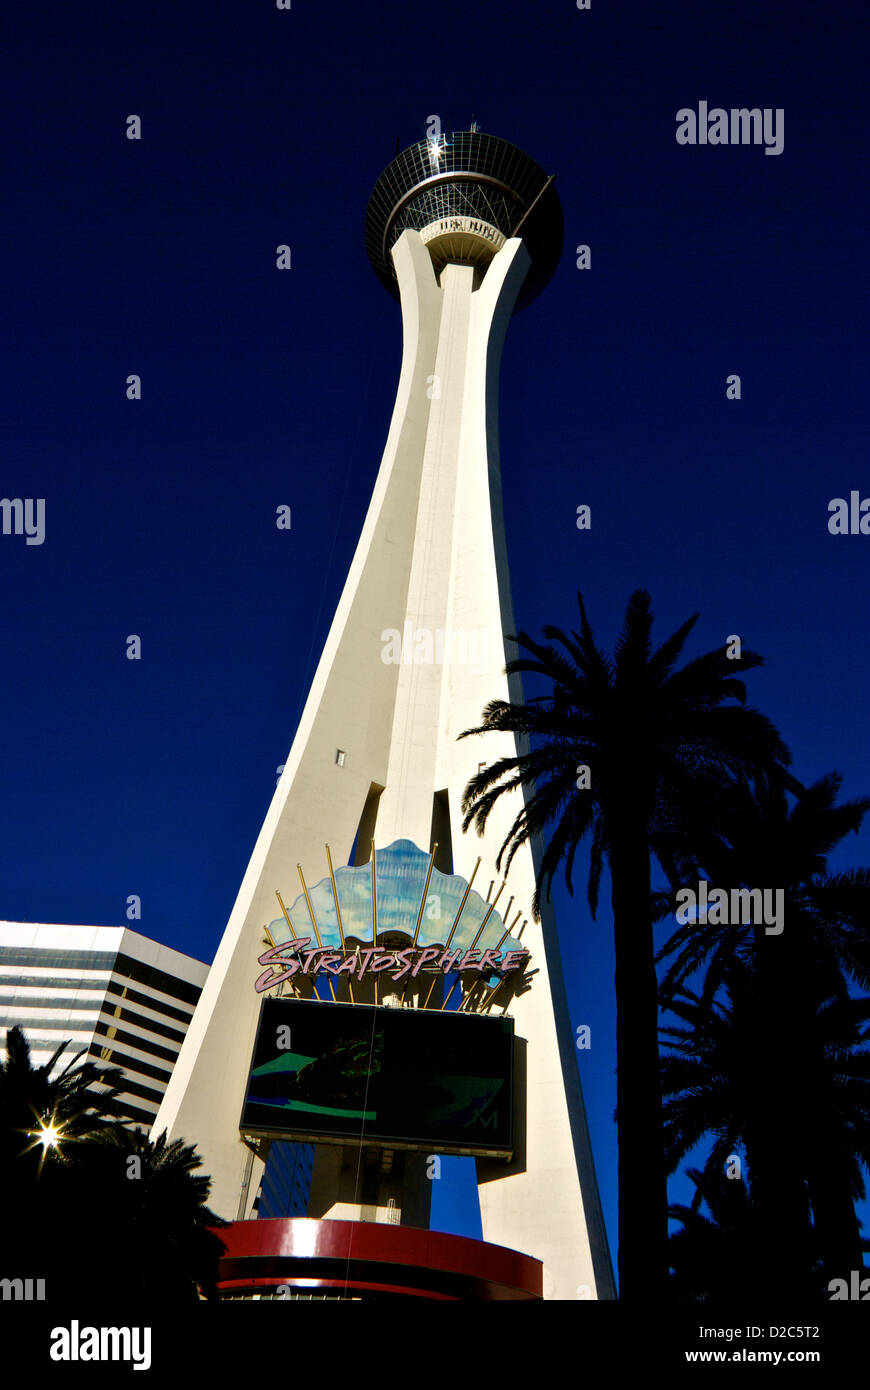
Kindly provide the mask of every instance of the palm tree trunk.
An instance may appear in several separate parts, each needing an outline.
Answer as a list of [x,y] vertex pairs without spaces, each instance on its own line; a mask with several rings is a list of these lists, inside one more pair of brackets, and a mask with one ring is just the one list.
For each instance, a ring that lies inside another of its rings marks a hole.
[[850,1271],[863,1269],[863,1254],[861,1232],[852,1191],[853,1169],[848,1136],[820,1058],[813,1057],[814,1067],[807,1067],[808,1093],[805,1097],[807,1132],[812,1138],[804,1155],[816,1238],[816,1253],[821,1257],[825,1283],[834,1278],[849,1278]]
[[746,1143],[753,1205],[757,1214],[762,1259],[753,1274],[762,1289],[782,1295],[811,1295],[814,1290],[812,1240],[808,1193],[802,1174],[804,1107],[801,1082],[810,1072],[802,1029],[794,1027],[796,965],[795,943],[788,937],[789,926],[783,938],[756,931],[757,992],[749,1005],[758,1063],[751,1095],[747,1097]]
[[826,1285],[832,1278],[845,1278],[848,1282],[850,1271],[863,1269],[863,1255],[860,1227],[850,1186],[850,1176],[843,1166],[823,1153],[812,1154],[809,1183],[814,1222]]
[[663,1127],[658,1044],[658,993],[650,903],[650,858],[645,831],[623,835],[610,853],[616,965],[617,1051],[618,1201],[619,1229],[618,1264],[621,1301],[666,1297],[668,1288],[667,1221],[667,1185],[663,1148]]
[[845,982],[839,977],[827,988],[820,984],[809,960],[804,967],[800,983],[802,990],[801,1000],[808,1027],[800,1029],[806,1054],[803,1071],[802,1098],[806,1130],[809,1140],[803,1154],[816,1238],[815,1253],[821,1258],[825,1284],[834,1278],[849,1278],[850,1271],[864,1268],[861,1232],[853,1195],[854,1157],[851,1148],[852,1140],[832,1089],[833,1079],[829,1068],[825,1066],[824,1044],[810,1024],[816,1017],[820,999],[837,985],[848,998]]

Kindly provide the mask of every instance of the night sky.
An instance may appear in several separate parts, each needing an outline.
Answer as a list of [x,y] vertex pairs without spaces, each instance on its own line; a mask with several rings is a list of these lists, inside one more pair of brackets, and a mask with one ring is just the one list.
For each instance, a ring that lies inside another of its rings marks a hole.
[[[480,126],[525,148],[556,180],[566,219],[565,253],[550,287],[510,325],[502,365],[501,446],[508,549],[518,627],[574,626],[579,587],[600,643],[612,649],[630,592],[650,589],[659,640],[698,610],[689,657],[738,635],[768,663],[749,677],[750,698],[780,726],[804,782],[838,768],[845,798],[868,792],[868,536],[829,534],[828,502],[870,492],[867,458],[866,6],[762,3],[513,3],[271,3],[49,4],[9,14],[2,46],[3,328],[1,495],[45,499],[45,543],[0,535],[2,603],[0,918],[122,925],[130,893],[142,898],[140,931],[208,962],[216,949],[289,746],[360,531],[389,425],[401,354],[400,310],[371,273],[362,239],[366,200],[383,167],[437,115],[445,131]],[[611,1244],[616,1250],[613,967],[608,892],[594,924],[585,905],[585,855],[574,900],[556,892],[572,1021],[592,1025],[592,1049],[578,1054]],[[783,109],[784,148],[678,145],[676,112],[699,105]],[[438,1191],[434,1221],[473,1235],[466,1161]],[[870,862],[870,828],[833,856],[833,868]],[[142,637],[142,660],[126,660],[127,635]],[[278,245],[292,247],[292,271],[276,270]],[[740,374],[742,399],[726,400],[726,377]],[[142,376],[142,400],[125,398],[131,373]],[[128,115],[141,116],[142,140],[126,139]],[[293,509],[289,532],[274,525],[279,505]],[[577,245],[591,246],[591,269],[576,268]],[[576,529],[579,505],[592,507],[591,530]]]

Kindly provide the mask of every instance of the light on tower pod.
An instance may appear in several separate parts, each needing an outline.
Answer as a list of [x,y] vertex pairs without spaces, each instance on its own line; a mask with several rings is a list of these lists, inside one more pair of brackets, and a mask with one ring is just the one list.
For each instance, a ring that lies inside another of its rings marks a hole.
[[431,136],[428,141],[428,155],[430,165],[434,172],[438,172],[440,168],[440,161],[445,145],[445,137],[441,135],[439,136]]

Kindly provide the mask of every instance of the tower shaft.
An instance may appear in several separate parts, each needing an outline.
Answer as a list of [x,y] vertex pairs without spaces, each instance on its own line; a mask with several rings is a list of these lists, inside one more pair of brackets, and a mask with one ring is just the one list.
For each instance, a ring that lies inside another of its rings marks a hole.
[[[403,315],[403,359],[392,422],[364,527],[292,747],[154,1126],[197,1143],[214,1184],[210,1204],[226,1218],[248,1215],[262,1165],[253,1161],[238,1134],[239,1117],[261,999],[254,990],[264,925],[275,916],[275,889],[294,897],[299,888],[297,865],[322,878],[327,841],[337,862],[347,862],[356,837],[358,862],[402,837],[428,850],[434,836],[442,864],[468,879],[480,855],[476,887],[501,884],[495,858],[522,804],[520,792],[495,804],[484,837],[462,832],[461,792],[480,764],[517,754],[510,733],[457,741],[492,699],[522,700],[519,678],[505,676],[505,633],[514,630],[502,513],[497,420],[498,372],[504,334],[530,261],[522,241],[509,238],[487,266],[445,264],[439,279],[419,231],[405,230],[392,249]],[[521,1250],[545,1261],[545,1297],[613,1297],[612,1277],[589,1144],[553,914],[544,909],[541,926],[528,922],[522,944],[532,951],[530,988],[513,1000],[518,1061],[527,1075],[517,1148],[512,1163],[477,1160],[483,1239]],[[498,907],[528,916],[535,885],[535,851],[526,845],[515,858]],[[325,1164],[320,1167],[318,1215],[364,1218],[363,1204],[336,1187],[333,1204],[323,1198]],[[408,1163],[406,1172],[425,1182],[420,1163]],[[408,1208],[418,1213],[426,1207],[408,1193]]]

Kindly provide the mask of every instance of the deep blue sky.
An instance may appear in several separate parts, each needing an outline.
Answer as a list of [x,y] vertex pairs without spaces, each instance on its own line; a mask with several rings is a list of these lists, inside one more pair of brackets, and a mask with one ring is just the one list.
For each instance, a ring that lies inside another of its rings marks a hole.
[[[46,543],[0,536],[2,606],[0,916],[20,920],[121,924],[128,894],[142,895],[142,932],[211,960],[287,751],[349,565],[385,440],[401,357],[400,311],[374,278],[363,245],[368,193],[397,148],[422,137],[431,113],[449,130],[471,121],[526,148],[556,179],[566,218],[565,254],[549,289],[511,324],[503,359],[501,425],[506,524],[518,626],[572,625],[580,586],[600,640],[611,648],[629,593],[640,584],[652,592],[660,637],[700,609],[691,655],[737,634],[768,661],[750,680],[751,697],[779,724],[805,781],[840,768],[846,797],[868,791],[868,537],[829,535],[827,501],[858,488],[867,497],[866,7],[757,3],[555,3],[349,4],[294,0],[291,12],[261,3],[64,6],[53,1],[9,16],[4,41],[2,495],[46,498]],[[592,1024],[593,1049],[579,1057],[611,1240],[615,1248],[614,1044],[609,910],[590,924],[581,890],[574,900],[557,896],[573,1021]],[[712,105],[784,108],[785,149],[677,146],[675,113],[704,99]],[[870,862],[870,830],[837,855],[836,866]],[[143,376],[143,401],[125,400],[127,374]],[[127,634],[142,635],[143,661],[125,660]],[[292,246],[293,271],[275,270],[277,244]],[[592,270],[577,271],[573,247],[591,245]],[[743,399],[725,400],[727,374],[741,374]],[[292,506],[292,531],[275,530],[275,508]],[[143,140],[124,138],[128,114],[142,116]],[[592,505],[592,531],[575,529],[578,504]]]

